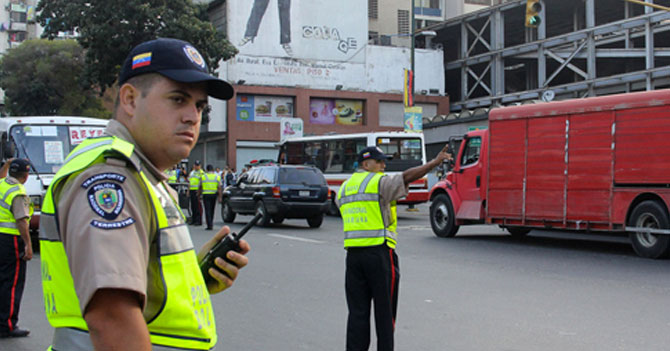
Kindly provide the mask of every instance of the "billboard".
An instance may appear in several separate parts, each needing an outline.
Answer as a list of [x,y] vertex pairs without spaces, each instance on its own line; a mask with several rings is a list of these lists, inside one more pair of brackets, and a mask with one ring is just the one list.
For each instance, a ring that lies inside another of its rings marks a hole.
[[351,125],[363,125],[364,116],[363,111],[363,100],[321,99],[315,98],[310,100],[310,117],[309,122],[312,124],[328,124]]
[[291,97],[277,96],[255,95],[238,94],[236,98],[237,116],[238,121],[274,122],[279,122],[281,118],[288,117],[293,117],[293,100]]
[[364,64],[364,48],[367,42],[367,2],[358,0],[252,0],[248,1],[229,1],[228,36],[231,43],[237,47],[241,56],[276,57],[323,61],[335,61]]

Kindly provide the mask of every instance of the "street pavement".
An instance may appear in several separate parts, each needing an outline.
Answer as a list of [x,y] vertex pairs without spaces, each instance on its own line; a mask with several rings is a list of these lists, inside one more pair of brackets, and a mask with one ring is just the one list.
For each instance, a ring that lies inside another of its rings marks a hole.
[[[670,283],[667,260],[639,259],[633,252],[626,238],[540,231],[534,231],[525,239],[517,241],[496,226],[463,226],[456,237],[445,239],[434,236],[429,225],[427,205],[421,205],[418,212],[399,211],[400,298],[396,334],[396,350],[493,350],[497,351],[538,350],[666,350],[670,341]],[[251,243],[250,262],[231,289],[213,297],[219,335],[217,350],[285,351],[292,350],[344,350],[347,312],[344,290],[344,266],[345,252],[342,248],[341,219],[328,216],[319,230],[309,228],[305,220],[287,220],[282,224],[265,228],[255,227],[245,237]],[[0,340],[0,351],[45,350],[53,334],[44,316],[41,292],[39,258],[38,254],[30,263],[19,323],[33,331],[29,338]],[[192,227],[193,241],[198,248],[212,233],[201,227]],[[239,215],[231,228],[236,232],[252,217]],[[224,225],[218,213],[215,225]]]

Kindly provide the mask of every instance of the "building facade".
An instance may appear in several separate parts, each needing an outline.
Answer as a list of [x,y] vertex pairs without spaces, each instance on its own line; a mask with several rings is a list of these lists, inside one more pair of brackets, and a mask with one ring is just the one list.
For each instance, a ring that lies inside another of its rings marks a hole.
[[[201,140],[189,159],[200,159],[219,167],[229,165],[238,169],[254,159],[276,159],[282,124],[287,119],[301,122],[303,135],[319,135],[329,133],[356,133],[378,130],[403,130],[403,72],[411,66],[410,48],[381,46],[368,41],[368,4],[357,0],[335,2],[324,0],[279,0],[275,2],[259,1],[238,2],[218,1],[210,2],[210,17],[217,28],[227,33],[229,40],[240,50],[236,57],[220,64],[219,75],[234,85],[237,93],[235,98],[227,102],[214,101],[209,124],[203,127]],[[444,94],[444,75],[442,50],[417,49],[415,53],[416,78],[415,93],[417,105],[423,107],[423,114],[433,116],[448,111],[449,100]]]
[[[0,0],[0,55],[3,55],[8,49],[16,47],[26,40],[29,39],[39,38],[42,33],[42,28],[36,22],[36,17],[35,10],[38,0]],[[4,92],[0,91],[0,104],[4,104]]]

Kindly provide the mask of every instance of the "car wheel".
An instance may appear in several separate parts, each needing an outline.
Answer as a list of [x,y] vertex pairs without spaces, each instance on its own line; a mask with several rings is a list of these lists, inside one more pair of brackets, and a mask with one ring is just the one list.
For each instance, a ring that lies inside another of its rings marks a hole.
[[312,228],[316,228],[320,227],[323,221],[324,215],[322,214],[318,214],[320,215],[316,215],[309,218],[307,218],[308,225]]
[[272,217],[272,221],[277,224],[281,224],[284,220],[285,218],[282,216],[277,215]]
[[338,207],[337,206],[334,198],[332,198],[330,202],[330,205],[328,209],[328,214],[331,216],[340,216],[340,212]]
[[505,229],[509,232],[512,237],[517,238],[522,238],[526,236],[531,230],[530,228],[520,227],[505,227]]
[[455,225],[455,219],[453,207],[448,195],[444,194],[438,194],[432,201],[430,208],[430,221],[432,229],[435,235],[439,237],[452,237],[457,233],[459,226]]
[[[643,201],[634,208],[629,221],[629,225],[635,227],[657,229],[670,229],[670,222],[667,212],[664,207],[655,201]],[[652,234],[648,232],[641,231],[629,234],[630,239],[634,250],[639,256],[649,258],[659,258],[667,256],[670,246],[670,236],[662,234]]]
[[258,225],[263,226],[267,226],[270,224],[271,218],[263,202],[264,201],[258,201],[256,204],[256,214],[260,213],[262,216],[258,222]]
[[234,222],[236,215],[236,214],[232,209],[230,205],[229,200],[224,200],[222,205],[221,214],[224,222],[226,223],[230,223]]

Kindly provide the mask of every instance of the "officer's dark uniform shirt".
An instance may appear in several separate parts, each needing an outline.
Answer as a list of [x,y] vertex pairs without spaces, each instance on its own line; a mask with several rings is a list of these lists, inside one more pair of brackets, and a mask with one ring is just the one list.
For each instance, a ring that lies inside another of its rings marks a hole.
[[[149,284],[158,273],[158,259],[155,245],[149,245],[154,240],[157,224],[153,218],[150,199],[130,165],[126,167],[126,161],[120,158],[108,158],[106,162],[93,165],[79,174],[71,176],[60,189],[53,191],[57,206],[60,231],[82,313],[96,291],[102,288],[111,288],[135,291],[141,296],[145,316],[152,316],[161,308],[164,292],[159,284]],[[177,199],[177,193],[167,185],[165,174],[154,166],[141,152],[126,127],[112,119],[105,130],[106,134],[118,137],[135,145],[132,163],[139,165],[156,191],[162,204],[168,204],[166,211],[170,225],[183,223],[177,208],[168,196],[168,191]],[[93,187],[101,184],[114,191],[90,197]],[[110,212],[119,213],[112,220],[100,215]]]

